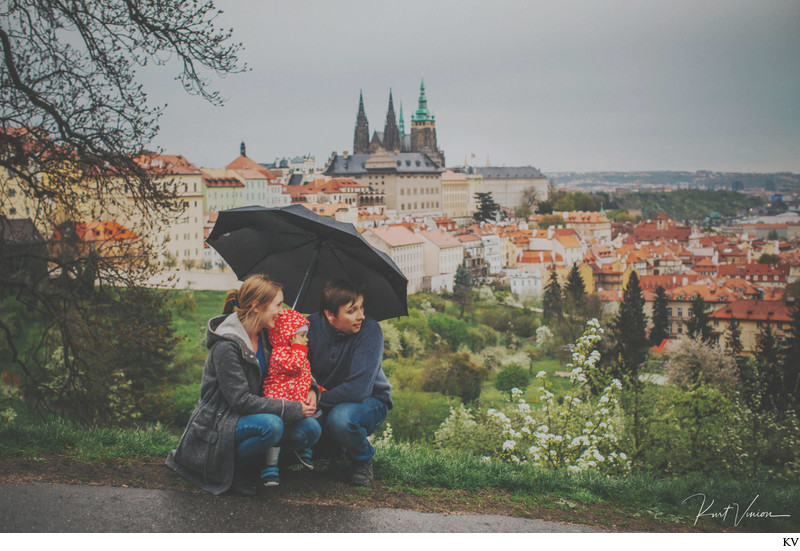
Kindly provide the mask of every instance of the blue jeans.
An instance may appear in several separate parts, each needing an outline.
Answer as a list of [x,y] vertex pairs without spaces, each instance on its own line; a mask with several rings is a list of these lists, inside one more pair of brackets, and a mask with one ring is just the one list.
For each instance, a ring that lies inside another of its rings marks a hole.
[[335,406],[325,416],[323,424],[324,428],[323,432],[326,438],[339,448],[343,447],[348,457],[352,460],[361,462],[369,459],[374,455],[375,451],[368,441],[367,436],[373,433],[378,426],[385,420],[388,412],[387,406],[377,398],[369,397],[360,403],[342,403]]
[[286,429],[282,420],[279,416],[272,414],[253,414],[240,417],[237,423],[235,433],[235,455],[236,467],[246,466],[255,459],[264,457],[268,449],[275,446],[279,446],[298,451],[312,446],[321,436],[321,426],[316,419],[308,417],[290,426]]

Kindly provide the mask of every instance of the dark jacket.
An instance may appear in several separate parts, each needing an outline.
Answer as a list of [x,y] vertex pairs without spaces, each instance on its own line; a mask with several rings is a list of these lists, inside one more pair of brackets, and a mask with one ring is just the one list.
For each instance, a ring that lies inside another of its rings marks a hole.
[[383,401],[389,410],[393,407],[390,385],[382,369],[382,361],[384,348],[382,329],[376,320],[366,316],[358,333],[348,334],[339,331],[328,322],[325,316],[315,313],[309,316],[309,357],[312,373],[316,381],[326,389],[319,401],[320,408],[327,410],[340,403],[351,402],[358,403],[371,396]]
[[[248,336],[236,314],[214,317],[208,322],[206,343],[209,350],[204,369],[200,392],[200,399],[188,422],[177,448],[169,454],[165,462],[183,477],[211,493],[220,494],[231,488],[234,473],[235,433],[236,424],[241,416],[260,413],[278,414],[286,424],[292,424],[302,419],[302,403],[264,397],[262,393],[262,378],[255,351],[250,349]],[[268,358],[269,350],[265,339],[259,336]]]

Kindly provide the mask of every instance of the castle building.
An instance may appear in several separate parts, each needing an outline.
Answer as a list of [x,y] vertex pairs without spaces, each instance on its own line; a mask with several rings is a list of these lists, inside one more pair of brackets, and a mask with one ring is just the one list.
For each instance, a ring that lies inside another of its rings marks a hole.
[[442,184],[441,175],[444,171],[444,153],[438,149],[435,130],[435,119],[428,109],[423,81],[420,90],[419,105],[411,120],[411,135],[406,135],[401,106],[399,122],[395,114],[393,96],[390,90],[388,108],[383,132],[374,131],[370,139],[369,124],[364,108],[363,93],[359,98],[359,105],[354,136],[353,153],[332,154],[323,173],[332,178],[351,178],[384,198],[386,210],[401,217],[413,217],[431,215],[442,216]]
[[428,110],[424,79],[421,83],[417,110],[411,116],[411,134],[406,136],[401,104],[399,122],[396,118],[391,90],[389,96],[389,103],[383,133],[375,131],[370,138],[368,120],[365,113],[363,101],[363,94],[360,94],[354,139],[353,154],[375,153],[381,149],[391,153],[425,153],[438,167],[444,167],[445,161],[444,152],[439,150],[436,135],[435,116]]

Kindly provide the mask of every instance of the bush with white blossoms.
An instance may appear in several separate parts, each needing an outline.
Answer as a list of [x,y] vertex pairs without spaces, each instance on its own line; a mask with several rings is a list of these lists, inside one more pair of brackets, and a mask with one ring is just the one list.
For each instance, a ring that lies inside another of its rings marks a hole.
[[499,453],[500,458],[513,462],[527,462],[541,467],[554,469],[565,468],[571,471],[597,470],[606,473],[626,472],[630,467],[627,456],[619,449],[616,430],[621,427],[618,394],[623,385],[616,379],[597,397],[592,396],[587,381],[587,374],[595,370],[601,355],[595,348],[603,332],[597,320],[593,319],[588,322],[586,331],[577,341],[569,364],[571,387],[560,404],[550,390],[546,373],[541,370],[536,376],[543,381],[540,397],[541,409],[535,414],[524,399],[519,399],[515,410],[508,413],[490,410],[488,415],[506,438]]
[[586,332],[578,340],[574,348],[570,367],[571,388],[560,404],[549,388],[546,372],[540,371],[537,376],[543,383],[539,405],[535,408],[521,398],[522,391],[513,388],[512,393],[518,404],[506,412],[489,408],[483,416],[479,411],[474,416],[462,408],[451,410],[451,414],[437,432],[437,444],[443,447],[451,447],[450,443],[463,439],[465,434],[491,428],[494,449],[485,454],[475,448],[471,452],[517,463],[527,463],[549,469],[567,469],[574,472],[592,470],[610,474],[618,474],[630,471],[629,458],[619,448],[617,433],[622,427],[618,396],[622,386],[618,380],[614,380],[599,396],[592,396],[587,380],[587,374],[595,370],[600,354],[595,348],[603,333],[596,319],[588,322]]
[[553,334],[547,325],[542,325],[536,329],[536,341],[540,346],[545,347],[552,342],[553,338]]
[[384,431],[381,435],[372,434],[367,437],[368,440],[373,447],[377,449],[386,449],[392,446],[394,443],[393,433],[391,425],[392,424],[386,423]]
[[491,454],[500,444],[500,437],[494,429],[487,421],[485,413],[481,411],[473,412],[460,403],[456,408],[450,407],[450,414],[435,432],[434,441],[437,448],[479,455]]

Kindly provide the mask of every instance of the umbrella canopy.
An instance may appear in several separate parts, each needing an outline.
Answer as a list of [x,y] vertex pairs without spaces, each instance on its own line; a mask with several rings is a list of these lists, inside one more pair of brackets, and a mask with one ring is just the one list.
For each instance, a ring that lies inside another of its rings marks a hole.
[[296,310],[306,313],[318,311],[323,284],[332,279],[343,279],[358,284],[364,292],[365,312],[378,321],[407,314],[407,279],[389,257],[369,244],[352,225],[332,220],[314,213],[299,204],[285,207],[271,208],[252,206],[221,211],[207,241],[231,267],[241,281],[251,274],[263,273],[284,285],[284,301]]

